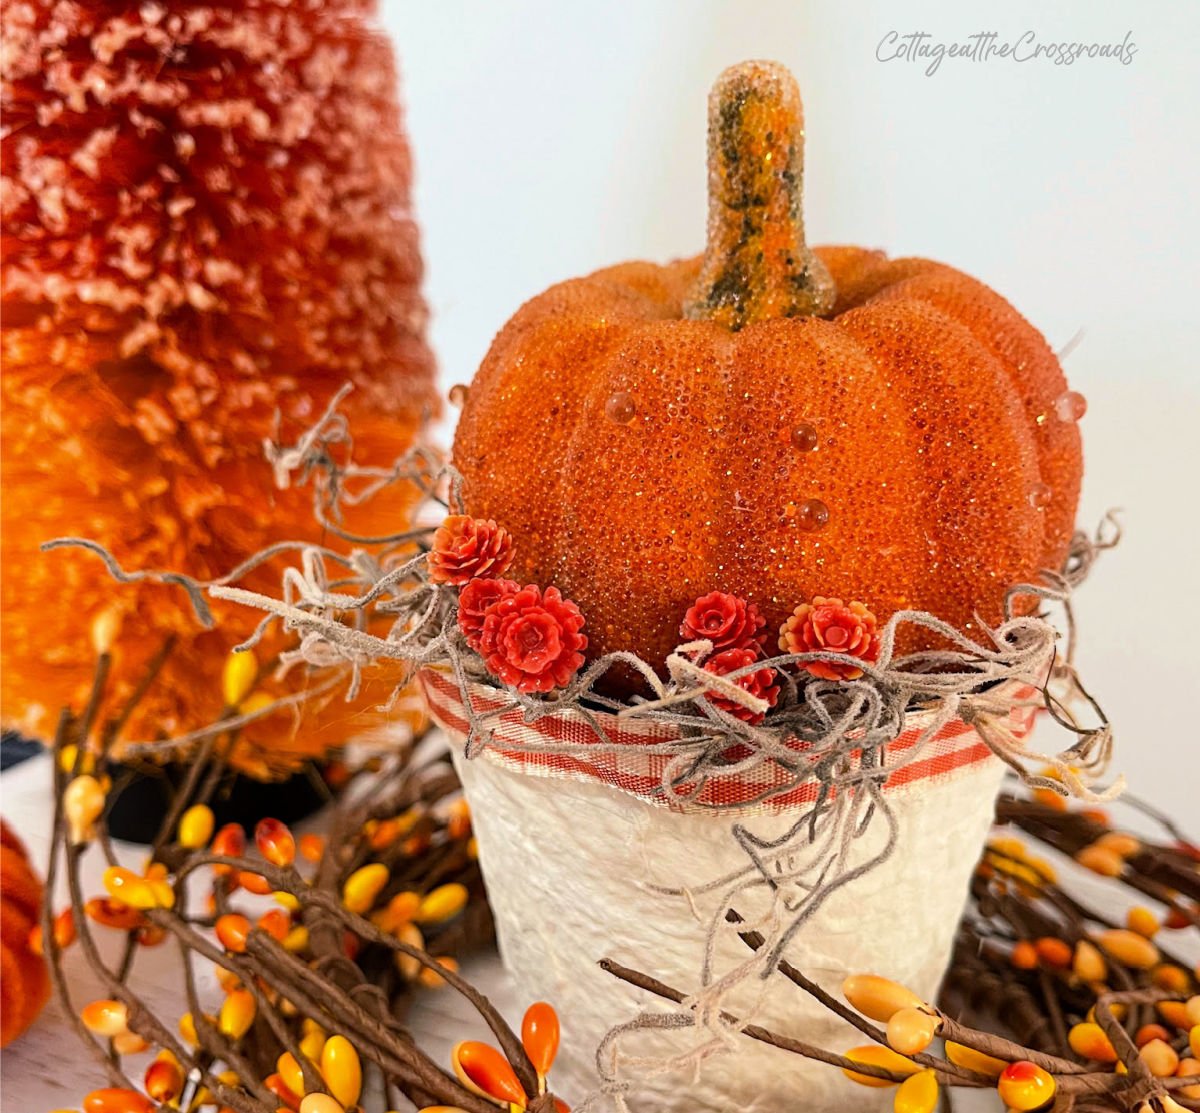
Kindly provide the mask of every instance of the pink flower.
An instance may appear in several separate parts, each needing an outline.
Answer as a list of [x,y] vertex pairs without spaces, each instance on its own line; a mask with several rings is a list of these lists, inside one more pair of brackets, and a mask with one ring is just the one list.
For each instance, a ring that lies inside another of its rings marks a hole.
[[[857,657],[867,664],[877,660],[879,651],[876,617],[860,602],[843,603],[841,599],[815,596],[811,603],[800,604],[780,630],[779,647],[785,653],[832,651]],[[816,676],[828,680],[857,679],[863,675],[863,669],[850,664],[815,661],[799,666]]]
[[[704,670],[724,676],[751,665],[761,659],[761,653],[756,644],[727,649],[709,658],[703,665]],[[778,701],[780,688],[776,681],[776,671],[769,666],[746,673],[731,682],[751,694],[767,701],[769,707],[774,707]],[[752,711],[711,690],[704,694],[714,706],[735,716],[753,725],[762,722],[766,713]]]
[[751,643],[762,644],[766,635],[758,633],[766,622],[755,605],[731,594],[715,591],[698,598],[686,614],[679,631],[685,641],[710,640],[716,650],[747,645]]
[[459,594],[458,624],[471,648],[479,650],[486,611],[499,599],[515,594],[520,590],[520,585],[513,580],[489,578],[475,578],[464,585]]
[[428,559],[431,582],[462,585],[475,578],[501,576],[511,563],[513,554],[513,542],[510,534],[493,520],[477,519],[462,515],[452,515],[447,517],[435,533]]
[[478,649],[490,671],[502,681],[524,692],[545,692],[568,684],[582,665],[588,640],[581,632],[585,622],[576,604],[562,597],[557,588],[549,587],[544,592],[532,585],[497,599],[485,610]]

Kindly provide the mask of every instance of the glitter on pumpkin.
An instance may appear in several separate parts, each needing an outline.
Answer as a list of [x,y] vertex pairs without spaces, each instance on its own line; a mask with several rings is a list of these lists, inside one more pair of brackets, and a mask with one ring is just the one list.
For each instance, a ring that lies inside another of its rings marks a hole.
[[532,585],[501,598],[488,607],[479,639],[479,651],[489,670],[503,682],[523,692],[547,692],[567,685],[581,666],[588,638],[581,633],[585,620],[575,604],[563,598],[557,588],[549,587],[544,592]]
[[[879,647],[876,616],[861,603],[855,600],[845,605],[841,599],[816,596],[811,602],[799,605],[780,629],[779,648],[783,653],[835,652],[857,657],[868,664],[878,659]],[[856,679],[863,675],[863,669],[847,663],[823,661],[801,663],[799,667],[818,677],[829,680]]]
[[[1067,388],[1060,364],[1042,336],[997,292],[948,265],[851,246],[814,248],[837,293],[831,307],[806,316],[761,316],[735,329],[686,313],[706,260],[625,263],[555,285],[526,303],[501,331],[476,375],[456,433],[453,461],[463,475],[467,513],[502,520],[517,540],[516,579],[557,583],[589,615],[591,657],[626,649],[657,665],[674,649],[678,617],[704,588],[753,600],[776,630],[796,603],[836,584],[845,597],[870,599],[882,620],[901,610],[928,610],[955,626],[1000,620],[1006,589],[1062,564],[1073,529],[1082,469],[1078,424],[1044,419]],[[796,106],[783,135],[760,130],[777,115],[729,112],[745,133],[714,131],[752,160],[763,150],[780,150],[778,177],[751,174],[795,203],[771,207],[757,241],[762,248],[804,244],[802,227],[779,225],[799,209],[802,182],[788,171],[787,145],[802,140],[798,99],[783,98]],[[608,399],[621,392],[637,399],[637,420],[625,426],[603,418]],[[758,291],[786,293],[787,252],[772,256]],[[752,263],[756,256],[721,225],[709,241]],[[746,66],[766,97],[783,78],[769,63]],[[819,450],[800,452],[792,432],[819,422]],[[1030,506],[1027,492],[1040,481],[1053,487],[1046,507]],[[896,645],[899,654],[922,648],[920,634],[905,630]]]
[[471,518],[463,515],[452,515],[447,517],[434,535],[428,559],[431,582],[463,585],[478,577],[500,577],[512,562],[513,546],[511,535],[494,521]]
[[[112,703],[127,699],[151,657],[171,634],[177,639],[163,673],[126,729],[128,739],[180,732],[216,719],[222,709],[220,673],[227,649],[251,631],[256,617],[238,608],[214,607],[220,632],[201,632],[177,591],[156,585],[117,589],[97,561],[37,550],[40,542],[64,534],[93,536],[129,568],[170,568],[208,579],[279,538],[320,541],[308,490],[276,490],[261,448],[279,410],[285,435],[308,425],[347,380],[356,387],[345,403],[358,463],[390,464],[411,442],[424,416],[436,408],[416,228],[409,205],[411,162],[401,125],[391,50],[357,0],[257,7],[190,2],[117,6],[36,0],[5,11],[3,250],[3,717],[30,733],[45,732],[61,704],[81,705],[90,683],[93,647],[78,635],[93,619],[113,642]],[[369,676],[357,703],[332,694],[253,725],[240,738],[234,762],[258,775],[274,775],[374,724],[393,677]],[[368,534],[402,527],[411,496],[396,490],[345,516],[347,529]],[[245,582],[264,589],[279,575],[266,569]],[[263,682],[277,695],[304,681],[298,668],[291,683]]]

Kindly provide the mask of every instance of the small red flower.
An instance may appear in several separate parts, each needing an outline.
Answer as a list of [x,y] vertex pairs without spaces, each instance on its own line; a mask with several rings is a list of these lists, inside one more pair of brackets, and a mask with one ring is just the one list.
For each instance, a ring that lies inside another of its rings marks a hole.
[[544,592],[531,585],[495,600],[485,612],[478,648],[489,670],[502,681],[524,692],[544,692],[567,685],[582,665],[588,640],[581,632],[585,621],[577,606],[562,597],[557,588],[549,587]]
[[712,642],[715,650],[744,646],[753,642],[761,645],[766,635],[759,632],[765,625],[765,621],[755,604],[728,593],[715,591],[698,598],[686,614],[680,629],[681,636],[687,641],[706,639]]
[[462,515],[452,515],[447,517],[435,533],[428,559],[431,580],[436,583],[463,585],[475,578],[501,576],[511,563],[513,554],[512,536],[493,520],[477,519]]
[[[857,600],[845,605],[841,599],[815,596],[811,603],[800,604],[780,630],[779,647],[785,653],[830,651],[852,655],[867,663],[877,661],[879,650],[876,616]],[[851,664],[823,662],[808,662],[799,666],[816,676],[830,680],[857,679],[863,675],[863,670]]]
[[[724,677],[761,659],[761,653],[756,644],[725,649],[704,661],[703,669]],[[776,705],[780,692],[775,669],[765,667],[736,678],[732,683],[753,695],[765,700],[772,708]],[[704,694],[713,705],[753,725],[762,722],[766,713],[756,713],[713,691],[709,691]]]
[[458,623],[469,645],[478,651],[486,612],[499,599],[518,593],[520,585],[511,579],[476,578],[464,585],[459,594]]

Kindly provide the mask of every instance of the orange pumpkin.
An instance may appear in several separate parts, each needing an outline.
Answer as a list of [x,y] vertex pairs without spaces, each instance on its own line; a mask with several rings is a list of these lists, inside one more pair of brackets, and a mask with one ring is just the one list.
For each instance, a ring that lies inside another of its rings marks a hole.
[[718,589],[753,600],[776,628],[798,604],[820,594],[864,600],[881,619],[905,608],[926,609],[963,628],[1000,618],[1006,588],[1062,561],[1071,535],[1082,469],[1078,428],[1083,399],[1068,390],[1058,361],[1040,334],[991,288],[946,265],[855,247],[807,248],[801,218],[803,121],[796,82],[777,64],[754,62],[725,71],[711,94],[709,127],[710,232],[705,257],[668,264],[626,263],[553,287],[525,304],[497,336],[467,395],[454,446],[469,514],[501,521],[516,539],[515,577],[559,586],[587,615],[591,654],[628,649],[657,664],[677,644],[679,620],[697,595]]
[[30,865],[24,848],[8,826],[0,820],[0,1047],[6,1046],[24,1032],[40,1012],[49,997],[50,985],[45,960],[30,949],[30,933],[40,919],[43,894],[42,884]]

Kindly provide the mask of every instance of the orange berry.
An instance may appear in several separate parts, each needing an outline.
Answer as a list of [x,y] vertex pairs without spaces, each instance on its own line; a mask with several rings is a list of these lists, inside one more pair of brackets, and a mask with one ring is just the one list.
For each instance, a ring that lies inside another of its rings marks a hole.
[[299,855],[311,863],[316,863],[320,861],[324,853],[325,847],[325,841],[323,837],[318,835],[309,833],[301,836],[298,842]]
[[272,1093],[287,1107],[295,1110],[300,1104],[301,1096],[292,1091],[284,1081],[280,1073],[276,1072],[271,1074],[264,1079],[264,1085]]
[[281,868],[293,865],[296,853],[296,842],[289,828],[279,820],[267,817],[259,821],[255,830],[255,842],[259,851],[266,860]]
[[281,908],[274,908],[269,910],[260,917],[256,926],[281,944],[287,936],[292,926],[291,916]]
[[1000,1097],[1010,1109],[1026,1113],[1047,1104],[1055,1096],[1056,1084],[1052,1076],[1043,1069],[1025,1059],[1009,1064],[1000,1077],[996,1086]]
[[1010,961],[1015,968],[1026,970],[1036,969],[1039,961],[1038,953],[1034,944],[1026,940],[1020,940],[1014,946],[1010,955]]
[[[428,988],[439,988],[445,984],[445,979],[433,969],[428,967],[422,967],[417,979]],[[435,959],[438,966],[453,973],[457,972],[459,968],[457,960],[449,956],[442,956]]]
[[243,953],[246,949],[247,940],[250,930],[250,922],[246,916],[235,913],[229,913],[218,918],[215,925],[215,932],[219,941],[226,950],[233,953]]
[[536,1002],[528,1008],[523,1018],[521,1032],[522,1044],[536,1071],[543,1076],[547,1075],[556,1056],[560,1039],[560,1026],[557,1014],[553,1007],[545,1002]]
[[[246,842],[244,829],[238,824],[230,822],[219,829],[209,848],[212,854],[227,857],[241,857],[245,852]],[[213,866],[214,874],[224,876],[230,873],[231,867],[221,864]]]
[[1109,831],[1099,837],[1092,845],[1108,850],[1122,858],[1127,858],[1139,852],[1141,848],[1141,842],[1135,837],[1124,832]]
[[146,922],[140,912],[118,900],[97,897],[89,899],[85,904],[85,914],[95,922],[101,925],[119,930],[133,930]]
[[1183,995],[1191,988],[1191,977],[1181,966],[1167,963],[1155,967],[1151,974],[1152,982],[1156,987]]
[[1043,806],[1054,811],[1065,812],[1069,809],[1066,797],[1048,788],[1037,788],[1032,791],[1032,798]]
[[147,1040],[133,1032],[126,1032],[112,1037],[112,1050],[119,1055],[135,1055],[146,1051],[150,1045]]
[[1184,1002],[1167,1000],[1156,1003],[1156,1008],[1161,1017],[1169,1024],[1176,1028],[1186,1030],[1190,1024],[1187,1007]]
[[1134,1037],[1134,1042],[1140,1048],[1150,1041],[1158,1039],[1169,1042],[1171,1038],[1170,1034],[1162,1025],[1152,1023],[1141,1026]]
[[149,1097],[160,1104],[174,1102],[182,1093],[185,1081],[185,1077],[179,1062],[171,1052],[163,1050],[147,1068],[144,1078],[144,1087]]
[[1111,824],[1110,816],[1108,812],[1099,808],[1085,808],[1080,810],[1079,815],[1100,826],[1107,827]]
[[[68,908],[63,910],[54,917],[52,923],[52,932],[57,948],[63,950],[70,946],[77,938],[74,916],[72,909]],[[42,925],[38,923],[30,932],[29,947],[36,955],[43,955]]]
[[1071,966],[1074,953],[1074,949],[1062,939],[1051,937],[1041,937],[1035,941],[1034,946],[1039,959],[1048,965],[1066,969]]
[[111,1087],[92,1091],[83,1100],[83,1113],[154,1113],[156,1107],[148,1098],[136,1091],[124,1088]]
[[250,871],[239,871],[237,875],[238,884],[248,892],[257,895],[268,895],[273,891],[273,887],[261,874]]
[[125,1003],[110,999],[100,999],[87,1004],[80,1012],[80,1017],[86,1027],[97,1034],[111,1038],[126,1033],[128,1029],[128,1009]]
[[1097,845],[1093,844],[1081,849],[1075,856],[1075,861],[1081,866],[1098,875],[1111,878],[1119,877],[1124,869],[1124,860],[1113,851]]
[[501,1053],[489,1045],[476,1041],[463,1041],[454,1046],[451,1055],[451,1063],[455,1074],[463,1085],[474,1094],[490,1099],[514,1104],[521,1108],[526,1106],[528,1099],[511,1066]]

